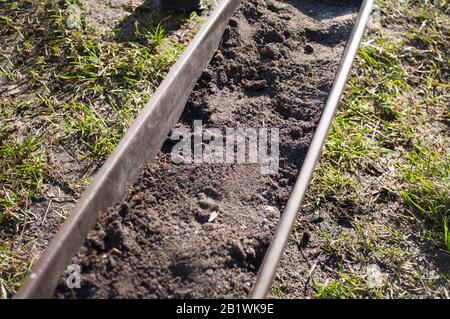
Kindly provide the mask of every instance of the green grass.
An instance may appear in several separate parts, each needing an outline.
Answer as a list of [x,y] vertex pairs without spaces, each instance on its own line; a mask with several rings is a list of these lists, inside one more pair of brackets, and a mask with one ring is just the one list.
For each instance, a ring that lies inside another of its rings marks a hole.
[[338,279],[336,280],[329,281],[324,284],[322,284],[314,280],[313,281],[313,285],[316,291],[315,297],[318,298],[336,299],[337,298],[354,298],[363,297],[380,298],[379,290],[372,288],[368,288],[366,278],[362,275],[360,276],[344,274],[340,274]]
[[400,193],[407,206],[417,220],[424,220],[423,231],[425,236],[429,236],[430,240],[436,240],[444,244],[448,251],[450,251],[450,238],[448,233],[450,217],[450,153],[440,154],[436,150],[432,150],[418,142],[411,151],[406,154],[405,162],[399,166],[399,172],[401,177],[409,187],[405,187]]
[[[449,103],[450,95],[448,82],[449,78],[450,56],[448,3],[435,1],[402,1],[401,5],[389,0],[383,0],[379,2],[382,14],[383,27],[372,33],[360,48],[355,66],[328,138],[308,196],[308,204],[318,208],[330,202],[347,214],[351,226],[350,230],[341,227],[316,229],[322,241],[322,250],[333,269],[323,270],[318,279],[312,280],[316,297],[333,298],[426,297],[447,296],[450,285],[449,276],[443,268],[419,261],[426,249],[432,249],[440,254],[444,260],[450,261],[450,175]],[[359,269],[370,263],[380,264],[389,279],[378,291],[371,291],[364,283],[364,276]],[[426,273],[439,273],[430,279]]]
[[27,257],[27,252],[19,250],[21,249],[12,248],[9,243],[3,243],[0,247],[0,298],[5,299],[10,298],[14,292],[18,290],[23,283],[27,274],[30,270],[34,260]]
[[[137,22],[135,37],[144,41],[114,42],[114,34],[99,33],[83,21],[82,29],[67,30],[65,23],[67,17],[66,6],[77,1],[29,1],[21,0],[12,2],[0,1],[2,15],[0,20],[1,54],[8,57],[8,63],[2,66],[2,76],[8,79],[11,86],[22,80],[29,87],[17,97],[1,98],[2,113],[8,113],[2,120],[2,131],[10,123],[25,121],[37,113],[43,117],[29,124],[25,122],[26,130],[42,132],[38,140],[30,132],[18,135],[13,128],[8,134],[2,133],[0,154],[4,167],[0,179],[5,188],[2,192],[0,214],[5,218],[3,212],[24,198],[37,196],[42,185],[43,168],[46,164],[44,159],[50,145],[61,145],[75,140],[83,157],[98,166],[110,154],[130,125],[137,112],[150,98],[152,93],[186,45],[174,41],[166,34],[164,21],[168,20],[167,16],[155,14],[149,18],[148,25],[142,26]],[[170,15],[170,23],[198,24],[201,19],[193,14],[189,17]]]
[[0,190],[0,206],[4,213],[0,217],[0,223],[5,219],[12,218],[18,223],[23,222],[26,216],[26,210],[24,210],[25,203],[17,204],[22,200],[35,200],[39,196],[37,192],[43,183],[43,156],[38,150],[41,145],[41,141],[37,138],[29,136],[22,141],[12,141],[4,134],[1,139],[3,141],[0,146],[0,183],[3,187]]

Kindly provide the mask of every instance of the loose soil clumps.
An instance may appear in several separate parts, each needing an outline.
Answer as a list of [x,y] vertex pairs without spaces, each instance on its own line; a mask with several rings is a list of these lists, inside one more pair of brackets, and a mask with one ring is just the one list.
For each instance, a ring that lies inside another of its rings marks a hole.
[[241,5],[225,32],[220,47],[194,89],[177,127],[192,128],[194,120],[202,120],[203,126],[223,129],[227,127],[252,128],[279,128],[280,144],[280,166],[277,174],[263,175],[258,164],[176,164],[171,161],[172,142],[168,141],[157,158],[145,167],[123,203],[112,209],[100,218],[95,229],[90,233],[84,246],[72,262],[82,266],[82,289],[68,290],[62,279],[55,297],[67,298],[242,298],[248,295],[298,173],[307,151],[335,76],[339,61],[354,24],[359,3],[344,1],[316,1],[312,7],[307,0],[268,1],[246,0]]

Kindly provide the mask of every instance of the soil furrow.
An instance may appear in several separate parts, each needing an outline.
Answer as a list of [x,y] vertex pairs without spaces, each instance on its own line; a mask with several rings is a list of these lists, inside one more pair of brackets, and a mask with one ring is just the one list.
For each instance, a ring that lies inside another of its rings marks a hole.
[[196,85],[177,127],[192,129],[195,120],[202,120],[203,128],[266,128],[279,129],[279,171],[273,174],[262,174],[259,164],[174,164],[171,159],[173,141],[168,141],[157,158],[144,168],[138,180],[131,188],[125,201],[102,216],[73,262],[82,267],[82,288],[69,290],[62,279],[55,296],[62,298],[192,298],[212,297],[241,298],[248,295],[258,270],[304,158],[331,86],[345,45],[355,21],[359,3],[354,1],[316,1],[313,7],[308,0],[265,1],[245,0],[225,31],[220,48]]

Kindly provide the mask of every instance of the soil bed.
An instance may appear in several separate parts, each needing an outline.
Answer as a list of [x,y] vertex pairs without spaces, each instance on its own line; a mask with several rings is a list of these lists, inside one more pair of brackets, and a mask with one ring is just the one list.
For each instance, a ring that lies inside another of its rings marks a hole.
[[[343,50],[353,27],[360,3],[351,1],[317,1],[312,7],[307,0],[269,1],[246,0],[241,6],[225,32],[220,48],[193,91],[178,126],[191,129],[195,120],[202,120],[204,128],[279,128],[280,144],[280,168],[276,174],[263,175],[258,164],[174,164],[171,159],[172,142],[168,141],[156,159],[143,169],[138,180],[130,190],[126,201],[100,218],[95,230],[90,233],[84,246],[72,262],[82,266],[82,289],[68,290],[62,280],[55,295],[60,298],[193,298],[211,297],[240,298],[247,297],[302,163],[332,84]],[[216,216],[215,220],[209,222],[211,216]]]

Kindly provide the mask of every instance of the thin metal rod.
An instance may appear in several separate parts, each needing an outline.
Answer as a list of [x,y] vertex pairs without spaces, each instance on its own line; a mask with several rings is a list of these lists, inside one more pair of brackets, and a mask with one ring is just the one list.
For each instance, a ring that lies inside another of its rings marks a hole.
[[269,247],[259,271],[257,278],[250,295],[250,298],[255,299],[265,298],[272,284],[273,278],[288,241],[291,232],[312,177],[313,173],[331,124],[350,72],[355,57],[357,52],[369,17],[371,12],[374,0],[365,0],[360,10],[359,15],[343,56],[334,84],[327,101],[324,110],[298,177],[281,218],[272,242]]

